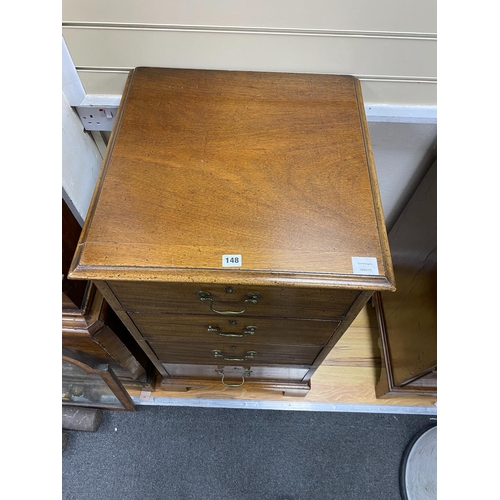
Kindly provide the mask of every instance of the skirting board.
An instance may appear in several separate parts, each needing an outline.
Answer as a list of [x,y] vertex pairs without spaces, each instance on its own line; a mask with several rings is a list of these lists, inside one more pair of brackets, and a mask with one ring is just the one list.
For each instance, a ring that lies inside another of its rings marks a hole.
[[373,413],[398,414],[410,414],[437,415],[437,407],[418,407],[408,406],[386,405],[341,404],[306,402],[302,401],[292,402],[288,401],[240,400],[226,400],[201,398],[189,399],[184,398],[150,397],[131,396],[134,404],[139,405],[166,406],[179,406],[213,408],[252,409],[273,410],[309,411],[338,412]]

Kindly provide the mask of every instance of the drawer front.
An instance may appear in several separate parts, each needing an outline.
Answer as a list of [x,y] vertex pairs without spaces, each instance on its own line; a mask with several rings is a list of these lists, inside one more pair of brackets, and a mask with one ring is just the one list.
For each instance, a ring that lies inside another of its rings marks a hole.
[[344,316],[358,296],[360,291],[354,290],[328,289],[289,287],[261,287],[251,288],[234,285],[206,285],[146,282],[117,282],[111,281],[107,283],[125,311],[142,312],[149,311],[188,314],[207,314],[224,317],[233,316],[259,316],[293,318],[331,319]]
[[315,359],[321,350],[321,346],[284,346],[268,344],[220,342],[216,340],[212,342],[166,342],[149,339],[148,344],[162,363],[192,363],[209,364],[218,363],[232,365],[238,364],[267,365],[281,364],[288,365],[312,365]]
[[232,342],[245,342],[289,344],[325,345],[339,325],[340,321],[326,321],[294,319],[280,319],[263,317],[247,318],[230,318],[212,315],[194,315],[190,316],[164,313],[129,313],[129,316],[145,338],[160,340],[219,341],[226,339]]
[[222,381],[222,375],[224,375],[224,381],[228,384],[242,384],[243,380],[242,376],[248,381],[256,380],[267,381],[300,382],[306,375],[308,371],[309,367],[287,367],[265,366],[228,366],[223,364],[219,365],[183,364],[179,364],[163,363],[163,366],[169,375],[171,379],[182,378],[197,378],[218,381]]

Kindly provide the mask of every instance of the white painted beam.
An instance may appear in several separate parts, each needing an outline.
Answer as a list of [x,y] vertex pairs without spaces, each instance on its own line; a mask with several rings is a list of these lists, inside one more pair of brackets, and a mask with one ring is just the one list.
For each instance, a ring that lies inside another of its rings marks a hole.
[[411,123],[433,124],[437,123],[437,106],[407,106],[385,105],[365,105],[365,112],[369,122]]
[[75,208],[79,216],[80,222],[85,219],[93,193],[102,161],[101,155],[91,135],[85,132],[79,117],[69,103],[63,91],[62,96],[62,184],[64,195],[69,205]]
[[75,67],[72,59],[64,39],[62,37],[62,90],[66,99],[70,106],[76,106],[80,104],[85,97],[85,91]]

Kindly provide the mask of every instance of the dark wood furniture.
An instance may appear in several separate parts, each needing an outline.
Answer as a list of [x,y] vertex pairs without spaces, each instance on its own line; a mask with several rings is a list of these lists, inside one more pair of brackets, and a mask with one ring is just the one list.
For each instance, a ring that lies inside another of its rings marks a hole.
[[425,176],[389,234],[395,274],[398,285],[398,290],[394,294],[375,293],[374,300],[379,325],[382,362],[381,376],[376,388],[377,397],[417,394],[426,395],[437,395],[437,165],[435,162]]
[[312,375],[375,291],[395,289],[394,279],[359,81],[351,76],[314,75],[147,68],[135,68],[129,76],[93,198],[70,273],[70,278],[92,280],[147,354],[162,377],[162,389],[181,390],[220,382],[228,386],[250,386],[283,391],[287,395],[306,395]]
[[109,306],[97,288],[89,281],[76,282],[67,279],[67,273],[81,233],[81,227],[63,199],[62,205],[62,347],[68,352],[73,352],[79,355],[92,356],[92,364],[106,364],[125,386],[132,389],[153,389],[154,369],[149,360],[118,317]]
[[112,410],[136,411],[133,401],[125,388],[109,365],[101,362],[98,358],[69,349],[62,349],[62,398],[63,406],[82,406],[86,408],[98,408]]

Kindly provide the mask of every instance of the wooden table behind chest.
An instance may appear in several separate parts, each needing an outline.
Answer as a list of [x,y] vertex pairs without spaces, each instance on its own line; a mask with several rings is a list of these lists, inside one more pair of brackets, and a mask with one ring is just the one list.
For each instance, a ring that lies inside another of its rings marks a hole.
[[92,279],[148,355],[162,376],[162,386],[174,390],[209,384],[217,380],[228,386],[251,385],[303,396],[310,387],[311,376],[375,290],[395,290],[393,274],[359,81],[349,76],[138,68],[130,73],[70,275],[74,279]]

